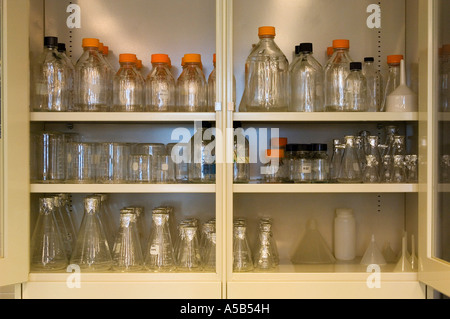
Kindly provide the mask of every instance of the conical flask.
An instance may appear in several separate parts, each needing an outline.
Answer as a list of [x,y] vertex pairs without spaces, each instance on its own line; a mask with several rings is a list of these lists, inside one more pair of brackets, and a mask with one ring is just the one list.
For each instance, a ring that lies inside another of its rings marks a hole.
[[385,265],[386,261],[383,255],[379,249],[376,243],[374,234],[373,236],[372,234],[371,241],[363,256],[361,260],[361,264],[364,265],[372,265],[370,264]]
[[211,233],[215,232],[215,223],[212,221],[208,221],[203,224],[201,228],[201,235],[199,240],[200,252],[203,261],[206,262],[208,245],[210,244],[211,238]]
[[273,252],[275,266],[279,265],[279,254],[277,245],[275,239],[273,235],[273,222],[272,218],[266,217],[262,217],[259,221],[259,225],[260,229],[267,230],[270,234],[270,235],[269,239],[272,250],[272,254]]
[[112,260],[110,250],[103,225],[99,217],[100,199],[96,196],[93,196],[84,198],[84,214],[77,240],[69,263],[78,265],[82,271],[98,272],[110,270],[112,264]]
[[238,224],[239,225],[234,225],[233,253],[233,272],[242,272],[251,271],[254,269],[252,255],[250,247],[247,239],[246,230],[246,226]]
[[54,195],[54,212],[55,216],[63,241],[67,257],[70,258],[74,246],[76,241],[77,236],[77,232],[73,223],[73,221],[67,211],[66,211],[62,197],[59,195]]
[[203,266],[203,270],[209,272],[214,272],[216,268],[216,234],[215,229],[208,233],[208,239],[204,248]]
[[305,234],[302,239],[293,256],[291,260],[293,264],[323,264],[334,263],[336,260],[330,250],[318,229],[316,220],[312,219],[308,221]]
[[63,241],[55,218],[54,209],[54,197],[44,197],[39,199],[39,215],[37,221],[31,240],[30,267],[32,271],[51,271],[64,270],[68,265],[68,259],[66,255]]
[[140,206],[132,206],[130,207],[126,207],[123,209],[129,209],[133,211],[136,215],[136,225],[139,237],[141,244],[140,242],[141,247],[144,247],[145,241],[147,239],[146,230],[147,229],[145,217],[144,212],[145,214],[145,208]]
[[95,194],[92,196],[97,196],[99,199],[99,209],[98,216],[103,225],[103,226],[108,243],[109,247],[112,248],[114,241],[114,237],[117,230],[116,225],[112,216],[112,212],[109,206],[108,194]]
[[338,177],[337,181],[340,183],[362,183],[362,173],[359,160],[358,161],[358,156],[355,143],[355,136],[345,136],[345,147],[344,152],[341,163]]
[[406,181],[406,172],[404,162],[404,156],[402,155],[394,155],[393,158],[393,163],[391,171],[391,182],[394,183],[405,183]]
[[273,246],[272,235],[270,228],[270,224],[264,224],[263,222],[260,226],[257,243],[254,256],[254,266],[256,270],[261,271],[269,271],[274,269],[277,264],[276,259],[276,255],[275,250]]
[[113,266],[113,270],[124,272],[138,271],[143,269],[143,258],[141,244],[141,240],[139,237],[137,223],[138,218],[136,212],[132,209],[122,209],[120,212],[120,224],[112,251]]
[[168,272],[176,270],[176,263],[173,246],[171,235],[169,229],[167,212],[163,209],[155,209],[152,213],[152,224],[145,254],[145,259],[144,264],[147,269],[156,272]]
[[379,163],[376,159],[374,155],[367,155],[366,157],[366,161],[367,163],[365,169],[364,167],[363,176],[363,183],[379,183],[380,179],[379,174]]
[[180,229],[182,229],[183,235],[181,240],[177,258],[178,263],[177,268],[178,271],[200,271],[202,264],[198,240],[198,234],[196,226],[185,226]]

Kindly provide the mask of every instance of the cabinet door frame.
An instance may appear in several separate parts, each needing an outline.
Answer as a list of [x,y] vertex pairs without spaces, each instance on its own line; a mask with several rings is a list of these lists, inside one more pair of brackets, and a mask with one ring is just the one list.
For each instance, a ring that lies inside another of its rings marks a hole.
[[438,97],[436,72],[438,72],[437,50],[438,42],[438,0],[419,0],[419,25],[420,79],[419,112],[419,135],[424,139],[420,142],[421,164],[419,183],[419,271],[418,277],[420,281],[430,286],[443,294],[450,295],[450,263],[439,259],[434,256],[436,231],[434,226],[436,222],[435,213],[438,207],[437,202],[438,171],[436,158],[438,149],[437,132],[437,109]]
[[0,286],[15,284],[27,281],[29,270],[29,193],[28,189],[29,181],[29,63],[29,0],[3,0],[2,7],[2,86],[2,135],[3,143],[1,151],[3,165],[1,174],[2,178],[2,200],[1,213],[3,217],[3,254],[0,260],[0,273],[4,274],[0,279]]

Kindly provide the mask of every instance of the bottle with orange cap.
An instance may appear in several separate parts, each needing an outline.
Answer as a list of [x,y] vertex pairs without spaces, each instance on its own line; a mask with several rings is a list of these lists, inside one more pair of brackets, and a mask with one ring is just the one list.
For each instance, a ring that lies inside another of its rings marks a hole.
[[113,111],[118,112],[141,112],[143,105],[143,88],[144,84],[136,68],[136,63],[137,59],[135,54],[120,54],[119,57],[120,68],[114,77],[113,86]]
[[111,108],[112,104],[113,97],[112,87],[113,89],[113,79],[116,72],[106,57],[109,52],[109,48],[104,46],[103,42],[99,42],[99,50],[100,54],[99,55],[101,59],[105,69],[107,85],[107,90],[108,108]]
[[289,63],[286,57],[274,40],[276,34],[273,26],[263,26],[258,29],[259,42],[251,52],[246,61],[245,70],[245,101],[247,105],[246,110],[249,112],[285,112],[288,110],[289,98],[289,90],[288,86],[289,74]]
[[104,65],[100,56],[99,47],[99,40],[94,38],[84,38],[82,41],[83,53],[76,63],[75,70],[76,77],[75,86],[76,104],[81,111],[88,112],[104,112],[109,110],[108,105],[108,80]]
[[154,112],[174,112],[176,107],[175,98],[176,98],[175,94],[176,82],[174,77],[169,68],[170,64],[169,56],[166,54],[152,54],[151,57],[152,69],[146,78],[145,87],[145,107],[147,111]]
[[208,92],[208,99],[206,111],[209,112],[213,112],[215,111],[216,93],[216,54],[213,54],[213,69],[208,78],[207,86]]
[[345,107],[345,81],[350,72],[350,62],[352,62],[349,52],[350,45],[349,40],[343,39],[333,40],[334,53],[326,64],[324,72],[325,94],[325,111],[331,112],[340,111],[344,111]]
[[177,96],[177,107],[179,112],[204,112],[206,108],[207,98],[207,82],[201,66],[201,54],[184,54],[184,61],[185,65],[183,70],[177,80],[176,88]]
[[381,110],[383,113],[386,109],[386,104],[387,98],[400,84],[400,74],[401,76],[400,68],[400,64],[403,59],[403,55],[388,55],[387,58],[388,70],[388,74],[386,80],[386,84],[384,92]]

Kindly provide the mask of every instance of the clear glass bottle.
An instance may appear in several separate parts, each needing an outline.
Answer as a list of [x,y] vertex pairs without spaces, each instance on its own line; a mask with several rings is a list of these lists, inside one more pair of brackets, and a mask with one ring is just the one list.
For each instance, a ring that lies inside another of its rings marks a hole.
[[312,173],[313,167],[312,158],[311,154],[312,150],[311,144],[299,144],[298,147],[295,160],[294,167],[293,179],[294,183],[312,183]]
[[245,93],[246,111],[251,112],[282,112],[288,110],[289,100],[288,88],[289,70],[289,62],[274,40],[275,36],[275,28],[270,26],[265,26],[258,29],[259,42],[251,52],[246,61],[245,70]]
[[145,254],[145,259],[144,263],[146,268],[151,271],[158,272],[168,272],[175,271],[176,267],[176,261],[174,252],[174,248],[171,236],[168,220],[168,216],[165,210],[161,209],[155,209],[152,213],[152,224]]
[[108,60],[107,56],[109,53],[109,48],[104,46],[103,42],[99,42],[99,56],[102,62],[105,72],[106,82],[107,107],[109,111],[112,108],[113,104],[113,85],[114,77],[116,73],[115,69]]
[[301,43],[298,49],[299,51],[299,56],[291,66],[290,71],[290,94],[291,98],[289,110],[293,112],[318,112],[323,111],[324,98],[323,93],[323,69],[321,64],[313,57],[313,47],[312,43]]
[[112,260],[109,246],[103,224],[99,218],[100,200],[98,196],[89,196],[84,199],[84,213],[77,240],[70,260],[70,264],[74,264],[79,266],[82,272],[100,272],[110,270],[112,264]]
[[43,197],[39,199],[39,215],[31,238],[30,259],[30,267],[32,271],[52,271],[65,270],[68,265],[68,259],[62,237],[55,217],[54,206],[54,197]]
[[378,161],[374,155],[367,155],[366,158],[366,165],[363,172],[363,183],[379,183],[380,180],[379,173],[380,170],[379,167],[380,162]]
[[345,81],[344,111],[351,112],[363,112],[367,111],[367,82],[365,77],[362,72],[362,62],[350,62],[350,72]]
[[204,112],[206,108],[207,98],[207,82],[201,66],[201,54],[184,54],[184,65],[183,70],[177,80],[176,88],[177,96],[177,107],[179,112]]
[[345,136],[345,147],[340,167],[339,174],[337,180],[340,183],[362,183],[362,173],[355,144],[355,136]]
[[109,84],[104,65],[98,49],[99,45],[99,40],[94,38],[84,38],[82,41],[83,53],[75,65],[75,102],[76,106],[80,111],[87,112],[104,112],[109,111],[108,102],[108,86]]
[[215,151],[215,139],[212,130],[212,126],[210,122],[202,122],[202,128],[197,130],[191,140],[191,162],[189,168],[189,181],[193,183],[214,183],[216,174]]
[[334,54],[333,54],[327,63],[324,72],[325,94],[325,111],[329,112],[338,111],[345,111],[345,82],[350,72],[350,63],[352,60],[349,54],[349,40],[341,39],[333,41]]
[[32,82],[31,107],[32,111],[44,111],[63,112],[68,110],[68,107],[71,103],[72,92],[71,92],[73,80],[71,70],[58,50],[58,37],[45,37],[43,53],[38,57],[37,61],[33,62]]
[[374,64],[374,57],[365,57],[363,66],[362,71],[367,83],[367,112],[380,112],[381,108],[383,96],[383,79],[381,74],[376,68]]
[[311,154],[312,162],[312,183],[327,183],[329,180],[329,157],[327,151],[327,144],[312,144],[312,156]]
[[244,133],[241,122],[235,121],[233,125],[234,129],[234,138],[233,169],[234,173],[233,174],[234,178],[233,179],[234,183],[248,183],[250,180],[250,149],[249,142]]
[[136,212],[130,208],[125,208],[120,210],[120,225],[116,235],[114,244],[112,248],[113,270],[123,272],[131,272],[143,269],[143,258],[141,244],[141,240],[139,236],[137,218]]
[[136,56],[133,54],[120,54],[119,58],[120,68],[114,77],[113,86],[113,111],[118,112],[141,112],[143,108],[143,89],[144,83],[136,68]]
[[239,225],[234,225],[233,234],[233,272],[243,272],[252,271],[254,268],[252,254],[248,241],[247,236],[247,228],[245,225],[241,225],[237,224]]
[[343,145],[339,139],[334,139],[333,142],[333,151],[330,162],[330,182],[334,183],[337,182],[338,174],[339,176],[340,167],[345,147],[345,143]]
[[216,54],[213,54],[213,69],[210,74],[207,81],[207,88],[208,96],[207,103],[206,112],[214,112],[215,110],[216,94]]
[[387,98],[400,84],[400,76],[401,74],[400,69],[400,65],[402,58],[403,60],[403,55],[387,55],[388,73],[383,98],[381,111],[384,112],[386,109],[386,104]]
[[68,68],[68,75],[66,78],[67,88],[68,92],[67,103],[67,111],[71,112],[72,111],[77,111],[74,106],[74,91],[75,71],[75,67],[71,59],[68,57],[65,43],[58,43],[58,51],[62,57]]
[[145,86],[146,111],[155,112],[159,111],[162,112],[172,112],[176,111],[176,81],[169,67],[170,63],[168,54],[152,54],[151,58],[152,68],[146,79]]

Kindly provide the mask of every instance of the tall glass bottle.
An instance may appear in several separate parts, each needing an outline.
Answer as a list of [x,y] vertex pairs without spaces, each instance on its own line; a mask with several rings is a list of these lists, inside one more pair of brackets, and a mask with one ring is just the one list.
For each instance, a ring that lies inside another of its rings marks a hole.
[[[214,183],[216,174],[215,153],[215,138],[212,132],[212,126],[210,122],[202,122],[202,128],[197,130],[191,140],[191,160],[189,170],[189,181],[193,183]],[[211,136],[207,136],[206,131],[211,132]]]
[[66,77],[68,94],[67,100],[67,111],[76,111],[76,109],[74,109],[74,89],[75,71],[75,67],[72,61],[67,55],[66,47],[65,43],[58,43],[58,51],[62,57],[68,68],[68,76]]
[[321,64],[313,57],[313,47],[312,43],[301,43],[298,49],[299,53],[299,56],[291,66],[290,71],[290,80],[291,88],[290,93],[291,97],[290,106],[290,111],[297,112],[318,112],[323,111],[323,69]]
[[233,126],[234,128],[234,154],[233,159],[234,183],[248,183],[250,180],[250,149],[249,142],[244,133],[241,122],[234,122]]
[[259,27],[258,33],[259,41],[246,60],[245,71],[245,94],[246,110],[249,112],[282,112],[288,110],[289,98],[288,90],[289,68],[289,62],[274,40],[275,36],[275,28],[270,26]]
[[44,37],[44,47],[43,52],[33,64],[32,80],[31,109],[34,111],[67,111],[70,104],[70,99],[72,95],[71,88],[73,81],[72,74],[63,57],[58,51],[58,37]]
[[213,69],[210,74],[207,81],[207,90],[208,96],[207,103],[206,112],[214,112],[215,110],[216,94],[216,54],[213,54]]
[[400,76],[401,74],[400,69],[400,65],[402,58],[403,60],[403,55],[389,55],[387,58],[388,69],[388,73],[387,77],[386,84],[384,91],[381,111],[384,112],[386,109],[386,104],[387,98],[400,84]]
[[113,82],[116,71],[115,69],[108,60],[107,58],[109,53],[109,48],[106,46],[101,42],[99,42],[99,56],[102,62],[105,72],[106,81],[107,101],[107,108],[110,110],[113,104]]
[[362,183],[362,173],[355,145],[355,136],[345,136],[345,147],[340,167],[339,174],[337,180],[340,183]]
[[367,112],[379,112],[381,109],[383,94],[383,79],[379,71],[375,68],[374,61],[374,57],[365,57],[363,66],[362,70],[367,82]]
[[103,225],[99,219],[100,199],[96,196],[84,198],[84,214],[78,235],[78,237],[69,263],[78,265],[83,272],[100,272],[109,270],[112,265],[112,260],[110,250]]
[[138,112],[142,111],[143,103],[143,89],[144,83],[136,68],[136,56],[133,54],[120,54],[119,59],[120,67],[113,80],[113,111],[118,112]]
[[152,224],[145,254],[144,266],[149,270],[156,272],[170,272],[176,270],[176,261],[174,252],[174,248],[171,236],[168,220],[168,215],[164,209],[155,209],[152,213]]
[[362,72],[362,66],[361,62],[350,62],[350,72],[347,77],[345,81],[345,85],[344,106],[344,111],[351,112],[362,112],[367,111],[367,84],[366,79]]
[[333,41],[334,52],[327,64],[324,71],[325,95],[325,111],[331,112],[336,111],[345,111],[345,81],[350,72],[350,63],[352,60],[349,54],[349,40],[341,39]]
[[201,66],[201,54],[185,54],[184,59],[184,67],[182,72],[178,78],[176,86],[178,111],[183,112],[204,112],[206,108],[207,98],[207,82]]
[[55,218],[54,205],[54,197],[43,197],[39,199],[39,215],[31,238],[30,261],[30,267],[32,271],[54,271],[66,269],[68,262],[68,258],[65,251],[64,243]]
[[102,112],[109,111],[108,104],[108,81],[107,76],[105,73],[105,66],[98,50],[99,44],[99,40],[94,38],[84,38],[82,41],[82,45],[84,52],[78,60],[75,66],[75,104],[78,109],[84,112],[88,112],[92,111],[97,112]]
[[124,272],[138,271],[143,269],[143,258],[141,244],[141,240],[139,236],[137,224],[137,215],[133,209],[127,208],[120,210],[120,224],[112,250],[113,270]]
[[337,182],[337,179],[339,174],[341,162],[345,147],[345,143],[343,145],[339,139],[334,139],[333,142],[333,151],[330,162],[330,182],[335,183],[333,182]]
[[153,54],[151,57],[152,69],[146,78],[145,87],[145,99],[146,111],[154,112],[158,111],[165,112],[174,112],[176,105],[176,82],[174,77],[169,68],[169,58],[167,54]]

